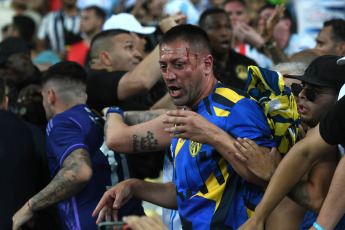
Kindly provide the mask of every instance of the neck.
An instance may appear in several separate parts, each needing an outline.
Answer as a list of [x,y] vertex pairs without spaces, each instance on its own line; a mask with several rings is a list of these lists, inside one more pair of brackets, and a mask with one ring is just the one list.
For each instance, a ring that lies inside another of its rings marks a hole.
[[74,16],[78,11],[78,8],[75,6],[69,6],[63,5],[62,8],[65,14],[69,16],[70,17]]
[[201,94],[195,102],[190,106],[186,106],[186,109],[189,110],[190,110],[197,106],[201,100],[210,95],[214,89],[214,88],[217,83],[217,81],[213,74],[211,76],[207,78],[207,79],[204,83],[204,89]]

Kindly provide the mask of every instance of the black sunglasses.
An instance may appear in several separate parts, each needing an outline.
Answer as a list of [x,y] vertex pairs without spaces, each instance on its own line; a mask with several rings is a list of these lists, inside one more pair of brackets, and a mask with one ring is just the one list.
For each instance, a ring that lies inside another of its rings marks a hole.
[[309,87],[303,86],[301,84],[293,83],[291,85],[291,90],[293,94],[293,95],[298,97],[302,90],[305,90],[305,95],[308,101],[309,100],[311,102],[315,101],[317,95],[322,94],[329,94],[331,93],[327,93],[321,92],[319,91]]

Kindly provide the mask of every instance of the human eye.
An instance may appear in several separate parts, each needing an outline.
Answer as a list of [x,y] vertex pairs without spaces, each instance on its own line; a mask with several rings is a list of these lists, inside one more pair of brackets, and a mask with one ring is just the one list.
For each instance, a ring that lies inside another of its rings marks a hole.
[[175,69],[183,69],[185,65],[185,63],[175,63],[174,66]]
[[134,45],[129,45],[125,46],[125,49],[130,51],[134,49]]
[[164,74],[166,72],[167,66],[163,64],[160,64],[160,68]]

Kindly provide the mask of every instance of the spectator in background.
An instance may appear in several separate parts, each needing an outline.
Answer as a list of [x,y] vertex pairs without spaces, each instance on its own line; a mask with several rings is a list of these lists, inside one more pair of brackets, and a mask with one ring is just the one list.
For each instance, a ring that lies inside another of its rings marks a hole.
[[80,28],[81,33],[83,33],[85,37],[80,41],[71,45],[70,49],[67,54],[67,60],[76,62],[83,66],[88,66],[87,62],[89,61],[88,54],[89,49],[92,38],[101,31],[103,24],[105,20],[105,12],[100,8],[96,6],[89,6],[81,11]]
[[200,17],[199,25],[207,34],[210,40],[211,44],[212,52],[214,59],[214,73],[217,78],[223,83],[227,85],[232,86],[244,90],[247,80],[247,67],[251,65],[257,65],[255,61],[235,52],[231,47],[231,24],[227,14],[223,9],[214,8],[204,11]]
[[333,19],[324,22],[324,26],[323,28],[319,33],[316,39],[316,44],[315,49],[319,50],[325,53],[326,54],[334,55],[343,56],[345,55],[345,20],[341,19]]
[[249,24],[250,22],[250,18],[248,12],[248,7],[244,0],[227,0],[224,5],[224,9],[227,13],[229,17],[232,27],[232,46],[235,51],[252,59],[256,61],[260,67],[269,68],[272,64],[270,58],[265,55],[257,50],[263,45],[264,41],[260,34],[253,29]]
[[[2,1],[0,4],[0,26],[1,30],[4,26],[11,24],[12,18],[13,17],[17,15],[24,15],[31,18],[34,22],[37,29],[41,21],[41,15],[29,7],[28,0],[13,0],[11,1]],[[2,36],[0,32],[0,34],[0,39]]]
[[[96,219],[91,217],[92,211],[108,186],[112,186],[125,179],[130,178],[130,173],[125,156],[110,151],[106,146],[104,140],[103,128],[104,120],[90,111],[86,104],[86,72],[80,65],[74,62],[63,61],[49,68],[43,77],[43,85],[42,89],[43,103],[47,119],[49,123],[46,130],[47,134],[47,153],[52,181],[38,193],[30,198],[13,217],[13,230],[19,230],[22,225],[31,220],[37,211],[57,204],[61,223],[64,229],[70,229],[97,230]],[[119,214],[120,221],[123,215],[144,215],[143,210],[138,200],[131,199],[127,206],[123,208]],[[26,193],[23,189],[20,193]]]
[[133,32],[132,34],[135,38],[137,46],[137,48],[141,54],[142,58],[145,58],[148,54],[146,48],[147,41],[145,37],[155,32],[156,28],[151,26],[147,26],[143,27],[140,23],[133,15],[126,13],[119,13],[121,14],[113,15],[104,23],[103,30],[115,29],[119,29],[128,31]]
[[30,44],[33,49],[34,45],[34,35],[36,28],[34,21],[29,17],[22,15],[18,15],[13,17],[13,21],[9,29],[9,36],[22,38],[23,39]]
[[21,38],[10,37],[0,43],[0,74],[4,79],[6,84],[9,88],[8,97],[9,97],[8,110],[22,117],[24,120],[37,125],[44,131],[47,122],[45,118],[44,111],[41,101],[42,101],[42,97],[40,93],[41,85],[41,73],[34,65],[31,60],[30,53],[30,48],[27,42]]
[[[292,32],[292,17],[289,11],[285,9],[282,17],[274,27],[273,31],[273,35],[270,40],[265,40],[265,45],[269,47],[276,46],[285,53],[288,59],[294,54],[301,51],[305,49],[313,48],[315,46],[315,42],[312,38],[307,35],[301,34],[297,34]],[[274,13],[276,6],[272,4],[268,3],[262,7],[259,11],[259,15],[258,30],[263,31],[267,21],[272,14]]]
[[66,53],[68,50],[70,45],[77,42],[81,40],[80,33],[80,12],[76,5],[76,0],[62,0],[62,6],[59,10],[48,13],[43,19],[38,29],[37,38],[37,46],[36,48],[38,52],[48,49],[50,49],[57,53],[63,61],[65,58]]

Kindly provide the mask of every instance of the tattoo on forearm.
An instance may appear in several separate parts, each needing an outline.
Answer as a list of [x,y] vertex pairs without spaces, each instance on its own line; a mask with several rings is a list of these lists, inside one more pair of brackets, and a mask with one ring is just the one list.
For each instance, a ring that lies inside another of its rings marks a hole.
[[130,126],[133,125],[141,123],[146,122],[155,118],[161,115],[162,113],[153,112],[149,111],[145,112],[139,111],[141,112],[125,112],[124,116],[124,120],[126,124]]
[[271,180],[274,174],[276,169],[272,170],[269,174],[269,182]]
[[86,149],[76,149],[64,160],[63,165],[61,169],[49,184],[40,192],[31,199],[30,202],[31,207],[35,210],[43,209],[71,197],[77,193],[81,190],[86,186],[87,182],[78,181],[78,176],[79,178],[81,172],[79,170],[82,165],[86,165],[91,168],[91,163],[89,155]]
[[305,185],[305,182],[300,182],[289,192],[288,197],[289,197],[294,201],[300,205],[308,209],[312,209],[310,202],[311,200],[309,193]]
[[[157,150],[158,140],[156,139],[155,138],[152,132],[148,131],[147,132],[147,136],[143,137],[139,137],[139,136],[134,134],[133,137],[133,152],[144,151],[155,151]],[[141,147],[140,148],[140,149],[137,148]]]
[[139,143],[138,136],[137,135],[133,135],[133,152],[138,152]]

